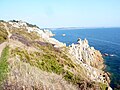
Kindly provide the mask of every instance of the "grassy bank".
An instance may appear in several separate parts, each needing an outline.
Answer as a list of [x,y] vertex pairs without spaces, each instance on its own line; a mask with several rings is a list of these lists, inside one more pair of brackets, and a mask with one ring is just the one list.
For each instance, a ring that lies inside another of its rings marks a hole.
[[7,46],[3,49],[0,59],[0,84],[2,84],[2,83],[6,77],[8,70],[8,65],[7,60],[9,56],[9,46]]

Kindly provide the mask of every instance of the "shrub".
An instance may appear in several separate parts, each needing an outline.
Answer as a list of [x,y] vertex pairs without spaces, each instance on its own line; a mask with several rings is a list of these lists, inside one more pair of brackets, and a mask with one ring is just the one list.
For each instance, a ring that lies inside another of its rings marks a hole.
[[30,24],[31,23],[26,23],[29,27],[33,27],[40,28],[36,25]]
[[107,90],[107,88],[108,88],[106,84],[100,83],[99,84],[99,85],[101,89],[102,90]]
[[7,40],[7,38],[8,34],[7,34],[6,30],[0,27],[0,44],[6,40]]
[[76,75],[71,72],[67,70],[65,72],[64,79],[68,81],[73,83],[74,84],[79,84],[81,80],[81,77],[78,75]]
[[74,74],[69,71],[66,71],[65,75],[64,76],[65,80],[70,81],[72,81]]
[[0,22],[6,22],[4,20],[0,20]]
[[[63,76],[63,78],[69,82],[73,82],[71,83],[76,84],[80,83],[81,77],[78,72],[79,71],[82,69],[78,68],[80,70],[78,70],[75,68],[80,66],[76,66],[76,64],[72,62],[70,58],[68,56],[61,52],[58,52],[54,51],[54,47],[51,44],[47,43],[41,45],[41,41],[40,43],[34,43],[34,47],[38,48],[38,50],[42,50],[44,52],[40,53],[42,52],[29,52],[28,54],[28,51],[24,49],[17,48],[13,50],[12,51],[15,56],[15,54],[19,55],[21,60],[26,62],[29,63],[31,64],[29,65],[35,66],[39,68],[44,71],[51,72],[58,74],[64,75]],[[70,70],[75,70],[76,72],[76,74],[73,73],[75,72],[70,72],[72,71]],[[70,71],[68,71],[68,67],[69,69]]]
[[36,66],[41,69],[45,71],[52,72],[59,74],[61,74],[63,71],[63,66],[60,64],[59,63],[56,59],[56,57],[54,55],[50,54],[40,54],[40,52],[36,52],[28,53],[27,50],[22,50],[21,48],[21,50],[18,48],[17,48],[11,51],[12,56],[13,55],[19,55],[20,59],[25,62],[29,63],[34,66]]
[[14,20],[10,20],[10,22],[14,22],[18,23],[20,21]]
[[58,62],[54,56],[46,54],[45,53],[42,57],[42,61],[37,63],[39,64],[39,67],[40,69],[50,72],[55,72],[53,73],[61,74],[63,72],[63,68]]

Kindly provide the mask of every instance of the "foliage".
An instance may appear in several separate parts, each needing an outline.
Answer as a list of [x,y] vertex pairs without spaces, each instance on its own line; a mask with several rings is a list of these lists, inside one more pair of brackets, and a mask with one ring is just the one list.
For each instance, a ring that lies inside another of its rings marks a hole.
[[7,35],[8,35],[6,30],[4,28],[0,27],[0,44],[6,40],[7,40]]
[[38,67],[43,70],[50,72],[55,72],[53,73],[61,74],[63,72],[63,68],[58,62],[55,58],[54,56],[49,56],[51,55],[44,54],[42,57],[42,61],[40,62],[38,62]]
[[16,20],[10,20],[10,22],[14,22],[18,23],[20,21]]
[[37,32],[32,31],[34,32],[27,33],[29,32],[25,29],[19,29],[13,28],[13,30],[11,30],[11,33],[14,34],[19,34],[17,35],[22,36],[26,38],[27,39],[29,40],[27,41],[33,41],[40,38],[41,37],[37,34],[35,33]]
[[[45,50],[43,51],[48,53],[43,53],[45,54],[38,52],[31,52],[31,53],[29,52],[28,54],[27,50],[23,49],[21,49],[17,48],[11,51],[11,54],[14,55],[19,55],[20,59],[25,62],[30,63],[30,64],[39,68],[44,71],[51,72],[58,74],[64,75],[63,76],[64,79],[65,77],[65,81],[66,80],[73,83],[74,84],[78,84],[76,83],[80,82],[80,78],[81,78],[80,76],[76,74],[76,75],[69,71],[64,68],[65,65],[70,68],[74,68],[75,67],[74,63],[70,62],[72,61],[64,55],[60,55],[63,53],[60,54],[59,52],[58,57],[55,53],[51,52],[51,49],[54,49],[51,46],[47,47],[43,47],[41,48]],[[62,57],[63,59],[61,60],[60,58],[61,56],[65,56],[65,60],[64,57]]]
[[77,84],[81,82],[81,77],[78,75],[76,75],[71,72],[67,70],[66,69],[64,77],[65,79],[66,80],[73,83],[73,84]]
[[0,20],[0,22],[6,22],[4,20]]
[[32,25],[34,24],[25,23],[30,27],[33,27],[40,28],[36,25]]
[[107,88],[108,88],[106,84],[100,83],[99,84],[99,85],[101,89],[102,90],[107,90]]
[[7,46],[3,49],[0,59],[0,85],[6,77],[8,70],[8,65],[7,60],[9,56],[9,47]]
[[[64,53],[66,52],[59,50],[62,48],[55,48],[52,44],[45,42],[40,41],[36,41],[33,39],[32,39],[35,35],[29,33],[29,34],[25,31],[21,30],[20,32],[19,30],[19,34],[23,36],[29,40],[29,41],[32,40],[35,42],[31,42],[32,47],[36,48],[36,49],[40,51],[35,52],[37,51],[30,52],[25,49],[21,48],[15,48],[15,49],[11,51],[11,54],[16,56],[17,55],[19,56],[21,61],[28,63],[33,66],[35,66],[39,68],[44,71],[51,72],[62,75],[65,80],[74,84],[77,84],[81,82],[82,77],[80,77],[84,74],[80,75],[82,71],[83,74],[81,67],[79,67],[81,66],[76,64]],[[32,35],[34,36],[31,36]]]

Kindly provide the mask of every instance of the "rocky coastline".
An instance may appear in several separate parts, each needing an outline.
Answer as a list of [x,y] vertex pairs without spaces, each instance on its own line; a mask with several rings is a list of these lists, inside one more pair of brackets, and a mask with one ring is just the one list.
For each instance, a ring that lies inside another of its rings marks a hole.
[[[102,57],[102,53],[101,55],[100,51],[94,49],[94,47],[90,47],[87,40],[85,39],[86,40],[81,40],[79,37],[76,44],[73,43],[72,45],[69,45],[69,49],[68,54],[69,52],[74,59],[75,57],[75,61],[84,67],[85,70],[86,68],[87,76],[93,81],[101,82],[103,83],[107,83],[108,87],[110,83],[110,79],[109,77],[110,75],[106,72],[102,71],[105,69],[104,59]],[[110,88],[110,86],[108,90],[113,90]]]
[[[87,39],[83,40],[79,38],[75,44],[70,45],[67,47],[65,43],[60,42],[51,36],[55,35],[50,31],[41,29],[35,25],[29,24],[25,22],[21,21],[17,21],[13,20],[14,21],[0,21],[0,35],[1,33],[0,42],[0,47],[5,44],[6,46],[3,47],[9,46],[9,56],[6,62],[7,62],[7,72],[3,72],[6,74],[6,78],[4,78],[4,80],[0,79],[0,89],[7,90],[111,90],[113,89],[109,86],[110,82],[109,74],[104,71],[105,66],[104,64],[104,60],[101,53],[93,47],[90,47],[88,42]],[[2,53],[5,53],[3,52],[4,48],[0,50],[3,51],[1,54],[1,59],[2,57]]]

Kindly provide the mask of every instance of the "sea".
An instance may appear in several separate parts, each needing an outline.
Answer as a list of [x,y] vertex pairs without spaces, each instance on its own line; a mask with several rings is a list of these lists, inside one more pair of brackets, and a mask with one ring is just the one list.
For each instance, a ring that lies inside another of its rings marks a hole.
[[96,49],[100,51],[102,54],[106,54],[107,55],[103,57],[105,62],[104,62],[106,65],[105,71],[109,72],[111,75],[110,74],[111,81],[110,86],[115,90],[120,90],[120,28],[83,28],[79,29],[71,28],[72,29],[64,28],[57,28],[59,29],[55,29],[51,31],[56,35],[53,37],[60,41],[64,43],[66,43],[67,46],[73,44],[71,43],[76,43],[78,38],[80,38],[84,40],[86,38],[88,41],[90,46],[92,46]]

